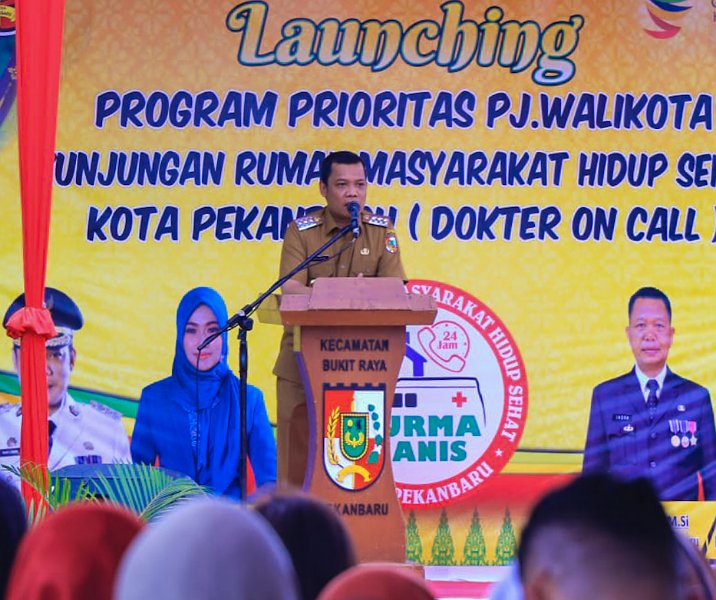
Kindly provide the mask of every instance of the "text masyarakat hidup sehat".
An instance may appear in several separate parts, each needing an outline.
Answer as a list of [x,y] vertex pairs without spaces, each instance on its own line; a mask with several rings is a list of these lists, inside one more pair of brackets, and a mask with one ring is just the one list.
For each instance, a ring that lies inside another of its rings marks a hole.
[[[58,347],[67,345],[71,343],[74,333],[83,327],[83,319],[81,311],[74,301],[64,293],[54,288],[45,287],[44,306],[49,310],[58,335],[46,341],[46,347]],[[24,292],[14,300],[6,311],[3,320],[3,327],[5,327],[10,317],[21,308],[25,306],[25,297]],[[14,340],[15,345],[20,345],[20,338]]]

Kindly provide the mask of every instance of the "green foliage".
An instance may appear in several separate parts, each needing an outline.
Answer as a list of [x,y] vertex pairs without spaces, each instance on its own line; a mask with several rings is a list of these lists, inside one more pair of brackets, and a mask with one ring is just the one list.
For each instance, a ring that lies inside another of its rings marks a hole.
[[74,491],[70,479],[46,475],[42,466],[29,463],[20,468],[4,465],[3,468],[30,485],[44,501],[40,506],[35,506],[34,500],[28,508],[28,519],[31,524],[39,522],[50,512],[72,502],[89,502],[100,501],[122,506],[134,512],[146,522],[154,519],[178,503],[188,498],[207,493],[206,489],[187,477],[174,478],[165,471],[149,465],[139,464],[119,464],[109,465],[110,480],[101,473],[90,482],[82,481]]
[[473,565],[477,566],[486,565],[486,545],[477,509],[474,509],[472,517],[471,524],[465,544],[463,554],[463,565]]
[[141,464],[116,464],[110,466],[110,471],[114,481],[114,485],[101,473],[95,481],[96,485],[96,493],[105,501],[124,506],[137,513],[143,519],[149,522],[177,503],[194,496],[205,494],[207,490],[187,477],[173,478],[164,471],[149,465]]
[[28,484],[35,490],[44,501],[38,505],[32,500],[27,510],[29,524],[34,524],[42,520],[47,514],[66,504],[79,501],[88,501],[93,499],[93,495],[89,490],[87,483],[83,481],[73,493],[71,482],[67,479],[61,479],[57,476],[53,477],[49,476],[41,465],[26,463],[19,468],[11,465],[2,465],[2,468]]

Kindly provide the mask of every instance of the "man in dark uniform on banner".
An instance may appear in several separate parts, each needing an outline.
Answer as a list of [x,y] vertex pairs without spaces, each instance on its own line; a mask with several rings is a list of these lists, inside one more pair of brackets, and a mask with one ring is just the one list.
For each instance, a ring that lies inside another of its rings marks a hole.
[[[128,436],[121,420],[121,414],[97,402],[86,404],[75,401],[68,392],[70,376],[75,364],[76,352],[73,342],[75,332],[83,326],[83,318],[79,308],[71,298],[59,290],[47,287],[44,300],[59,335],[46,341],[49,430],[49,448],[48,467],[51,472],[67,465],[122,462],[131,463]],[[0,464],[18,466],[19,462],[22,409],[21,404],[0,404]],[[24,293],[10,305],[3,319],[3,327],[14,313],[25,305]],[[12,356],[16,371],[20,374],[20,351],[19,340],[14,340]],[[17,483],[7,471],[1,470],[0,476]]]
[[[320,277],[396,277],[406,279],[400,256],[398,244],[393,225],[387,217],[363,212],[367,186],[365,167],[359,155],[346,151],[340,151],[328,155],[321,164],[319,189],[326,202],[326,207],[292,222],[287,229],[282,248],[279,276],[284,276],[325,243],[342,228],[352,222],[348,205],[354,201],[362,208],[359,221],[360,233],[359,238],[345,237],[325,252],[332,259],[315,264],[297,274],[283,285],[282,294],[308,294],[313,280]],[[278,450],[278,480],[296,486],[303,484],[307,461],[309,431],[306,399],[299,370],[293,349],[293,328],[285,328],[278,357],[273,372],[277,376]]]
[[629,324],[625,330],[637,365],[628,373],[603,383],[594,388],[584,456],[583,473],[606,472],[618,477],[632,479],[643,475],[651,480],[661,499],[666,501],[679,500],[716,499],[716,435],[713,410],[709,393],[705,388],[672,372],[666,364],[674,333],[671,321],[671,305],[667,296],[657,288],[645,287],[634,293],[628,304]]

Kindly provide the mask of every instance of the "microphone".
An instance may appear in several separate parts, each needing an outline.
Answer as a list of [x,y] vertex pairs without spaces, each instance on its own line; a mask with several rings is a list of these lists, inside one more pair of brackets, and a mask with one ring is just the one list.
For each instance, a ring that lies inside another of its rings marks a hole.
[[357,202],[353,201],[348,203],[347,207],[350,213],[351,217],[351,221],[350,225],[354,238],[358,238],[360,234],[359,220],[360,206]]
[[210,335],[202,341],[197,348],[197,351],[200,352],[205,348],[218,337],[222,334],[220,333],[216,333]]

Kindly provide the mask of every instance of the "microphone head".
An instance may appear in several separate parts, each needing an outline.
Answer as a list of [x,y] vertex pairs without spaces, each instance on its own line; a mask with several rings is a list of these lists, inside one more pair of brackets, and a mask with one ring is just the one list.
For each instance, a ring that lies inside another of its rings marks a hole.
[[360,213],[360,206],[358,202],[352,201],[348,203],[347,207],[351,215],[351,225],[352,231],[354,238],[358,238],[360,235],[360,227],[358,222]]

